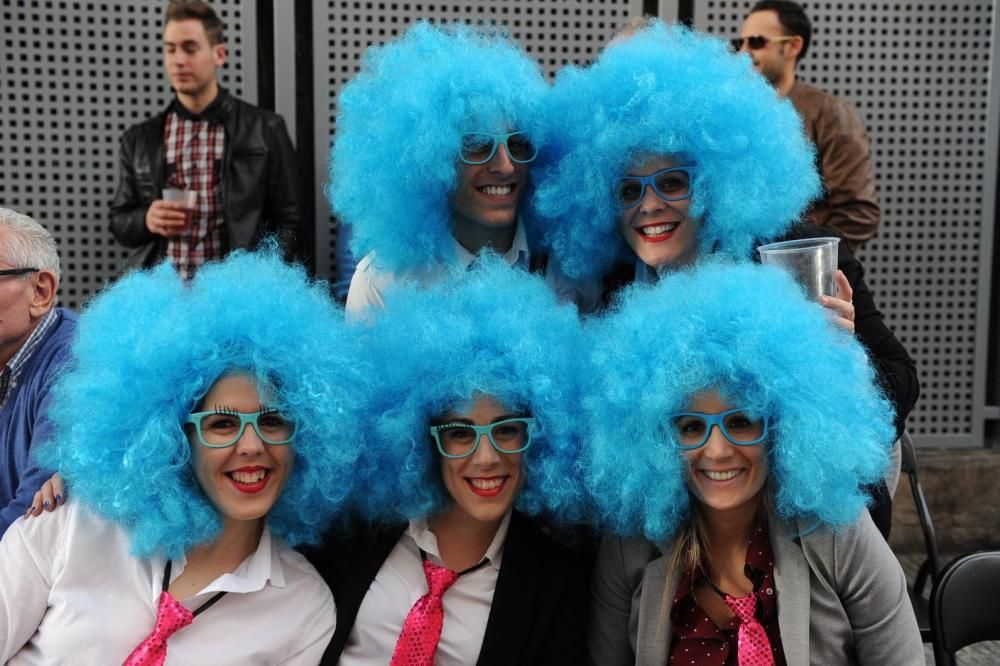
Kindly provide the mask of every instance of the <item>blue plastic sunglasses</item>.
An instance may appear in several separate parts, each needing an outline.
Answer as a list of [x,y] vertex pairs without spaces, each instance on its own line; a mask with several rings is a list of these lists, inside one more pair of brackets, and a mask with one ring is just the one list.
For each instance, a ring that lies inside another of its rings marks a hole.
[[684,200],[691,197],[691,184],[693,177],[694,165],[683,165],[666,168],[646,176],[628,175],[620,179],[617,195],[621,208],[626,209],[631,208],[639,204],[645,195],[647,186],[652,188],[653,192],[661,199],[668,202]]
[[208,448],[226,448],[236,443],[243,435],[247,425],[251,425],[259,438],[265,443],[271,445],[287,445],[293,440],[296,429],[295,424],[287,419],[278,411],[271,409],[264,409],[254,412],[220,411],[210,411],[191,413],[184,423],[193,425],[200,444]]
[[430,427],[430,433],[435,441],[439,452],[444,458],[465,458],[474,454],[478,449],[483,435],[487,436],[492,446],[498,453],[513,454],[525,451],[531,445],[531,434],[536,422],[534,418],[526,417],[516,417],[481,426],[458,422],[452,422]]
[[676,413],[669,416],[668,420],[676,446],[687,451],[699,448],[708,441],[713,427],[717,427],[727,440],[737,446],[753,446],[762,443],[768,436],[770,417],[751,418],[743,408],[737,408],[714,414],[691,412]]
[[488,163],[495,156],[498,145],[503,145],[511,161],[518,164],[524,164],[532,162],[537,155],[537,150],[525,133],[518,131],[509,133],[495,134],[481,132],[469,133],[462,136],[460,158],[462,162],[471,165],[478,165]]

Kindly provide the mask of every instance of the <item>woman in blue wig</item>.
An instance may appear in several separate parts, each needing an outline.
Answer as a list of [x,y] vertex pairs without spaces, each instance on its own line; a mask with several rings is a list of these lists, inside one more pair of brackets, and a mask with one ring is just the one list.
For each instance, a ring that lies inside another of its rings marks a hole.
[[692,271],[673,274],[654,287],[628,289],[609,315],[592,323],[592,378],[583,403],[590,432],[586,477],[602,523],[615,534],[602,544],[593,585],[589,644],[592,663],[604,665],[681,663],[718,664],[923,664],[922,644],[899,565],[866,511],[862,486],[879,478],[888,464],[888,449],[893,437],[891,406],[881,394],[863,348],[847,333],[836,328],[784,273],[770,267],[706,263]]
[[358,664],[453,665],[580,664],[585,658],[587,575],[582,561],[544,534],[527,515],[557,516],[566,520],[582,518],[584,494],[576,466],[580,447],[577,431],[580,330],[575,307],[560,305],[541,279],[510,267],[493,255],[425,290],[402,286],[387,296],[385,307],[361,339],[378,379],[358,475],[367,482],[357,511],[366,519],[347,531],[338,530],[310,558],[331,585],[338,607],[338,628],[323,663]]
[[542,142],[541,109],[548,87],[537,64],[502,34],[460,24],[437,26],[418,22],[396,41],[369,49],[359,73],[346,85],[339,96],[335,140],[331,157],[329,196],[333,209],[350,232],[353,255],[361,258],[347,296],[347,310],[353,312],[383,305],[383,292],[401,275],[428,283],[439,278],[450,267],[467,267],[484,247],[501,254],[508,264],[529,268],[541,258],[532,257],[520,209],[530,185],[529,168]]
[[[791,102],[780,99],[767,81],[753,70],[750,59],[733,55],[722,40],[656,21],[628,38],[611,44],[590,69],[565,68],[558,77],[548,105],[550,145],[546,164],[540,170],[534,204],[545,223],[546,241],[564,273],[580,281],[600,281],[604,304],[579,303],[584,311],[605,306],[620,288],[633,281],[654,282],[662,275],[716,255],[749,261],[755,244],[777,239],[828,236],[837,232],[803,224],[789,228],[820,191],[813,151]],[[842,242],[839,251],[838,297],[822,297],[837,324],[855,333],[873,358],[880,381],[894,405],[898,432],[920,394],[915,362],[887,327],[863,278],[863,267]],[[875,511],[880,528],[888,535],[892,506],[883,484]]]
[[41,448],[41,462],[62,472],[74,497],[59,510],[13,524],[0,545],[0,662],[13,664],[124,663],[316,664],[336,625],[334,600],[319,574],[288,545],[315,542],[349,499],[360,445],[354,430],[359,419],[354,406],[364,385],[350,356],[347,330],[321,285],[309,283],[303,270],[285,265],[275,256],[235,253],[222,263],[205,265],[191,282],[183,282],[169,266],[130,274],[96,297],[81,317],[71,365],[53,391],[54,440]]

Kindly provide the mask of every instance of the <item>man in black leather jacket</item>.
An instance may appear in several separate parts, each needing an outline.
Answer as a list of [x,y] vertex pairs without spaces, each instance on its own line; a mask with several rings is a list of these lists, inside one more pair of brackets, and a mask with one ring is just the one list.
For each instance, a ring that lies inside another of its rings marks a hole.
[[[110,230],[119,243],[134,250],[126,262],[130,266],[148,266],[168,256],[181,273],[190,276],[203,262],[223,257],[231,249],[256,247],[264,236],[274,235],[288,258],[296,254],[301,215],[298,166],[282,117],[239,100],[217,84],[216,74],[226,57],[222,22],[208,4],[199,0],[174,0],[167,8],[164,35],[164,65],[176,96],[165,111],[127,130],[120,141],[120,181],[110,209]],[[163,200],[162,193],[165,188],[195,191],[195,205]]]

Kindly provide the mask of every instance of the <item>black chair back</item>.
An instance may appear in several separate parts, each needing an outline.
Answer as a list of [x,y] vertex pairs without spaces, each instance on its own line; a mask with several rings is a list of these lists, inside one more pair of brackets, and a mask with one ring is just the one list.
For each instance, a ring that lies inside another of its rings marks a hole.
[[908,591],[911,603],[924,642],[932,642],[932,636],[929,613],[929,603],[924,594],[928,579],[934,584],[938,578],[940,567],[935,531],[919,476],[915,447],[912,439],[908,432],[904,430],[900,438],[901,464],[901,472],[907,475],[914,503],[923,534],[926,556],[919,568],[913,586]]
[[955,666],[954,653],[966,646],[983,641],[1000,640],[1000,551],[985,551],[960,557],[947,566],[932,590],[930,612],[936,666]]

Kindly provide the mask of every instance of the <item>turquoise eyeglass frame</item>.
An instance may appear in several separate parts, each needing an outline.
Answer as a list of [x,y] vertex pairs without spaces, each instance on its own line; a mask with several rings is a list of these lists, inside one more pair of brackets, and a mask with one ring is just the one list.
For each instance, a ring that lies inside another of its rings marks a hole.
[[[500,454],[511,454],[520,453],[529,448],[532,440],[532,431],[537,421],[531,417],[516,417],[481,426],[463,423],[451,422],[430,427],[429,430],[441,455],[446,458],[455,459],[470,457],[478,450],[483,435],[487,436],[494,449]],[[475,431],[475,442],[468,453],[457,455],[446,453],[439,437],[440,430],[455,426],[470,429]],[[523,422],[528,426],[526,442],[523,447],[515,450],[502,449],[493,438],[492,429],[496,427],[511,422]]]
[[707,425],[704,437],[698,444],[692,445],[681,444],[677,435],[674,443],[677,448],[684,450],[693,450],[702,447],[710,438],[713,427],[717,427],[726,439],[735,446],[757,446],[767,439],[770,427],[770,417],[766,416],[761,419],[763,427],[761,436],[753,441],[736,441],[729,434],[724,424],[724,420],[727,416],[737,413],[747,414],[747,410],[743,408],[736,408],[714,414],[709,414],[697,412],[684,412],[672,414],[667,418],[671,421],[683,417],[694,417],[702,419]]
[[[464,150],[460,149],[459,157],[463,163],[471,165],[479,165],[488,163],[495,155],[499,145],[503,145],[511,162],[518,164],[527,164],[532,162],[536,159],[538,151],[534,144],[525,132],[521,131],[509,132],[511,133],[497,134],[485,132],[471,132],[465,133],[462,137],[463,142],[466,136],[477,136],[490,137],[493,141],[492,148],[486,158],[480,161],[474,161],[467,159],[464,155]],[[508,143],[509,138],[516,135],[523,135],[533,149],[532,157],[526,159],[518,159],[513,156],[510,150]]]
[[[248,424],[252,426],[258,437],[266,444],[276,446],[284,446],[293,441],[297,428],[293,422],[288,422],[291,427],[291,432],[287,439],[278,441],[269,439],[261,431],[258,420],[260,416],[274,413],[274,410],[251,412],[229,412],[207,411],[190,414],[184,423],[194,425],[199,443],[206,448],[218,449],[231,447],[242,437]],[[202,435],[201,422],[205,417],[218,414],[239,418],[240,426],[232,441],[226,444],[212,444],[206,441]]]
[[[619,186],[626,181],[639,181],[642,187],[640,194],[634,203],[627,205],[622,202],[619,193],[617,202],[623,210],[632,208],[638,205],[645,196],[647,187],[651,188],[659,199],[669,202],[685,200],[691,198],[694,173],[696,169],[695,165],[681,165],[663,169],[646,176],[627,175],[619,179]],[[658,189],[654,180],[663,174],[671,172],[683,172],[687,174],[689,181],[688,190],[682,197],[668,197]]]

